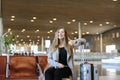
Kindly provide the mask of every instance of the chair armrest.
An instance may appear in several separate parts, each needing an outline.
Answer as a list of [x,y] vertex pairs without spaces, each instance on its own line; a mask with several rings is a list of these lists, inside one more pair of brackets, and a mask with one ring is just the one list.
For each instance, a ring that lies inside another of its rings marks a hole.
[[39,75],[39,77],[42,73],[41,67],[40,66],[38,62],[36,65],[36,67],[37,65],[36,70]]
[[36,69],[38,74],[39,74],[38,80],[44,80],[44,78],[41,67],[40,67],[39,63],[36,64],[37,68],[38,69]]
[[6,78],[10,77],[9,76],[9,72],[10,74],[9,69],[9,55],[7,55],[7,59],[6,68]]

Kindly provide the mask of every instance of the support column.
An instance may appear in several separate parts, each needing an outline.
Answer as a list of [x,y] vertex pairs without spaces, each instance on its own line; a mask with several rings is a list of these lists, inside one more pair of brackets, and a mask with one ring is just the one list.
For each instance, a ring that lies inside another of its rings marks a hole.
[[1,10],[1,0],[0,1],[0,56],[2,54],[3,50],[3,44],[1,40],[1,37],[3,33],[3,25],[2,21],[2,17],[1,13],[2,15]]
[[81,38],[81,26],[79,21],[78,26],[78,37]]
[[41,51],[44,52],[44,38],[42,36],[41,45]]
[[103,51],[103,43],[102,38],[102,34],[100,34],[100,53],[104,52]]

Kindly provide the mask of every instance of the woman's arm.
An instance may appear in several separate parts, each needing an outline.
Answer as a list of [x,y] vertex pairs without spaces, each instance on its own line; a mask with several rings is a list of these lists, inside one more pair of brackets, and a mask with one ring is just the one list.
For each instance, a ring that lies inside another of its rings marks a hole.
[[53,55],[54,54],[56,53],[52,53],[51,50],[48,54],[48,62],[50,66],[54,66],[56,68],[63,68],[65,66],[52,58],[57,56]]
[[79,38],[75,40],[69,40],[69,45],[74,46],[79,46],[85,43],[87,41],[83,38]]

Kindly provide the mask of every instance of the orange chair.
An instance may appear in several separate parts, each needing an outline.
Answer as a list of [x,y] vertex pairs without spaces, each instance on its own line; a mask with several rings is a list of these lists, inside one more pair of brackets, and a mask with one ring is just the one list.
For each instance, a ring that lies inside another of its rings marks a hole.
[[34,56],[10,56],[9,67],[9,79],[38,79],[39,78],[39,74],[38,74],[36,69],[37,67],[36,66],[37,62],[36,61],[36,57]]
[[0,80],[4,80],[6,77],[6,69],[7,57],[5,56],[0,56]]
[[38,56],[38,61],[42,71],[43,73],[48,63],[47,58],[49,57],[45,56]]

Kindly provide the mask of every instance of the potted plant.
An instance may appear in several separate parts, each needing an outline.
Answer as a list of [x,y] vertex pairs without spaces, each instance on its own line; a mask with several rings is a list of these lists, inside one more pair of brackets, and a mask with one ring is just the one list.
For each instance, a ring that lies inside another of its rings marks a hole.
[[12,31],[7,31],[7,32],[3,34],[1,38],[3,43],[4,43],[5,53],[11,53],[10,46],[10,45],[14,43],[16,39],[15,36]]

